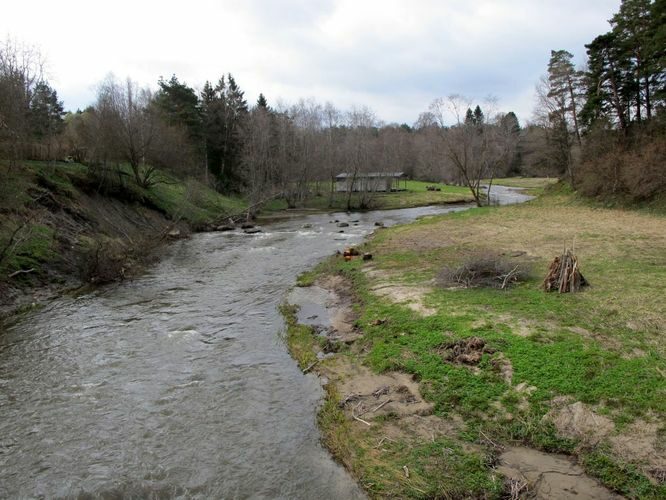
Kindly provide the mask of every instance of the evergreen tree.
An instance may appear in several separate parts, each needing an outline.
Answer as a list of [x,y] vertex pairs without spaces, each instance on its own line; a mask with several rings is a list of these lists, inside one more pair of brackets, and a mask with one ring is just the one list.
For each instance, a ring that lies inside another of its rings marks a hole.
[[485,121],[485,118],[483,113],[479,105],[477,105],[474,110],[473,117],[474,115],[474,124],[478,126],[483,125]]
[[651,97],[654,85],[652,71],[654,67],[653,61],[654,57],[651,41],[654,36],[654,27],[651,16],[651,0],[622,0],[619,12],[614,15],[610,22],[613,28],[614,41],[626,65],[625,85],[627,86],[626,92],[631,96],[631,103],[635,110],[634,115],[637,122],[642,120],[642,110],[645,109],[647,119],[651,119],[652,109]]
[[48,83],[42,81],[36,84],[30,100],[29,115],[30,128],[34,137],[39,140],[48,139],[62,132],[64,125],[63,117],[64,113],[63,103],[58,100],[57,92],[48,85]]
[[626,133],[631,123],[652,118],[655,109],[664,103],[666,80],[666,0],[622,0],[619,10],[610,21],[612,30],[595,38],[590,44],[586,45],[589,59],[587,99],[584,111],[584,117],[586,124],[605,117],[610,123],[615,123]]
[[466,125],[473,125],[475,124],[475,120],[473,110],[472,112],[471,108],[467,108],[467,109],[464,122]]
[[205,132],[206,158],[209,170],[215,175],[218,189],[225,191],[237,191],[242,188],[244,181],[244,175],[242,169],[242,156],[244,137],[244,128],[248,113],[247,103],[244,98],[244,92],[240,89],[232,75],[228,73],[226,81],[223,75],[214,88],[208,81],[204,86],[201,96],[201,104],[203,115]]
[[196,143],[200,141],[202,134],[202,120],[201,111],[198,98],[195,91],[190,87],[183,83],[179,82],[176,76],[172,75],[168,82],[161,78],[158,83],[160,89],[156,94],[154,100],[154,104],[159,110],[169,125],[184,127],[192,141]]
[[500,117],[499,126],[502,131],[502,136],[507,138],[506,143],[512,147],[512,151],[508,156],[506,174],[512,175],[519,174],[522,158],[522,152],[520,144],[520,139],[521,129],[518,118],[513,111],[510,111]]
[[264,93],[260,93],[257,101],[257,105],[258,107],[263,109],[268,110],[269,108],[267,100],[263,94]]
[[551,99],[553,103],[551,114],[558,115],[552,118],[568,128],[568,123],[572,126],[575,137],[579,145],[581,144],[581,137],[579,123],[579,102],[582,91],[582,72],[576,71],[572,61],[573,55],[565,50],[553,50],[547,68],[549,85],[547,97]]
[[627,107],[627,103],[631,101],[632,88],[627,81],[630,73],[628,69],[630,65],[625,53],[620,49],[616,36],[612,31],[595,38],[591,43],[586,45],[588,57],[587,90],[587,99],[584,111],[584,118],[588,125],[602,117],[607,117],[612,122],[616,122],[621,130],[627,131],[629,122],[629,115]]
[[483,112],[478,104],[472,112],[472,108],[467,108],[465,116],[464,124],[470,126],[480,126],[484,124],[485,118]]
[[654,93],[651,97],[653,107],[666,105],[666,0],[656,0],[652,6],[651,11],[652,35],[648,45],[648,50],[651,56],[649,63],[649,72],[652,76],[652,81]]
[[518,119],[516,115],[513,111],[510,111],[501,117],[501,125],[511,132],[513,134],[519,134],[521,130],[520,124]]

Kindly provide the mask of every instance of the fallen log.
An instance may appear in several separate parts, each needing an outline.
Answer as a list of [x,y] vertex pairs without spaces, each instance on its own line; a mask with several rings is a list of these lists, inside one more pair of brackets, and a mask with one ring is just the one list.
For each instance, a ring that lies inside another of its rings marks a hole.
[[21,269],[14,272],[8,275],[8,278],[12,278],[22,274],[28,274],[33,272],[36,270],[33,268],[29,268],[31,269]]

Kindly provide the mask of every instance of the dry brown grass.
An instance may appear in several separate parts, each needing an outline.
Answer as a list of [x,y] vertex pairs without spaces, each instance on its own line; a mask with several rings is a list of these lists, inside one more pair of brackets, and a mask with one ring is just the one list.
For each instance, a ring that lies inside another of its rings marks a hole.
[[[531,189],[538,188],[544,188],[547,186],[558,182],[557,177],[511,177],[507,178],[498,178],[493,180],[493,185]],[[485,183],[488,183],[486,179]]]
[[[659,351],[658,333],[666,331],[666,227],[666,218],[634,211],[594,208],[576,203],[566,196],[551,196],[526,205],[506,207],[474,213],[462,213],[395,228],[389,234],[380,233],[373,242],[375,255],[386,255],[394,271],[413,272],[415,262],[434,277],[441,265],[458,265],[474,251],[490,251],[531,260],[536,275],[545,274],[548,262],[562,251],[565,245],[573,247],[580,260],[582,272],[591,283],[591,292],[581,294],[580,304],[589,310],[590,315],[613,316],[615,326],[621,324],[632,330],[650,333],[648,343]],[[408,256],[402,259],[394,257],[402,253]],[[416,254],[425,258],[411,258]]]

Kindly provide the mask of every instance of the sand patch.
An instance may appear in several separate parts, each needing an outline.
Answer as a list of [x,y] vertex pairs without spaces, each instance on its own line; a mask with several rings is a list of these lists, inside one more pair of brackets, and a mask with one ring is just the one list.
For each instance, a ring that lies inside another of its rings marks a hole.
[[432,291],[432,287],[422,286],[414,286],[395,283],[395,275],[384,270],[379,269],[375,267],[369,266],[363,269],[363,271],[367,277],[376,282],[370,289],[373,293],[379,296],[398,304],[403,304],[413,311],[423,316],[431,316],[437,313],[436,309],[428,307],[424,304],[426,295]]
[[419,385],[410,375],[399,372],[392,372],[381,374],[375,374],[365,367],[353,363],[346,359],[339,358],[323,367],[320,371],[330,379],[337,381],[336,386],[341,398],[340,406],[350,418],[364,425],[358,418],[370,422],[377,417],[390,414],[401,417],[416,415],[424,416],[432,414],[433,404],[426,402],[420,394]]
[[392,302],[399,304],[403,304],[414,312],[426,317],[436,314],[436,309],[428,307],[424,305],[425,296],[433,290],[429,287],[388,284],[382,283],[370,288],[375,294],[388,299]]
[[408,439],[411,441],[420,441],[433,442],[438,438],[445,436],[453,436],[457,434],[463,426],[463,422],[460,418],[446,420],[434,415],[418,415],[414,414],[403,417],[397,420],[393,420],[386,422],[382,428],[382,434],[390,439],[399,440]]
[[576,402],[569,405],[570,399],[562,397],[556,398],[553,402],[553,407],[543,418],[552,422],[560,435],[570,438],[578,439],[583,443],[587,445],[595,445],[611,434],[615,428],[613,421],[606,417],[595,413],[588,406],[581,402]]
[[666,482],[666,443],[660,433],[661,424],[654,422],[647,422],[643,420],[636,420],[619,434],[609,438],[614,454],[625,460],[647,464],[643,467],[645,473],[651,476],[660,483]]
[[494,369],[499,372],[500,375],[507,385],[511,386],[513,378],[513,367],[511,361],[505,357],[503,353],[498,353],[491,363]]
[[518,447],[512,447],[505,450],[500,457],[500,464],[497,470],[509,479],[525,486],[522,491],[525,497],[544,499],[618,499],[623,497],[616,495],[585,474],[581,467],[575,465],[571,459],[564,455],[549,454],[526,448]]
[[581,402],[570,403],[571,398],[561,397],[553,400],[553,408],[543,417],[554,423],[559,434],[565,437],[577,439],[587,446],[595,446],[603,441],[611,444],[613,455],[624,461],[633,462],[641,467],[644,473],[659,481],[663,481],[662,476],[666,477],[666,446],[660,436],[661,423],[655,422],[650,422],[640,419],[635,421],[620,432],[616,431],[615,425],[612,420],[595,412],[589,407]]

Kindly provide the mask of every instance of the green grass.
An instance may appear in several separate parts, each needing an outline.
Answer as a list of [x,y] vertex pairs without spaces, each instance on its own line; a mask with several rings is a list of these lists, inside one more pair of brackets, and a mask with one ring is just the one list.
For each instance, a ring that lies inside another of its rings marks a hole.
[[487,466],[493,459],[490,453],[468,449],[458,440],[441,437],[434,439],[417,438],[408,442],[386,439],[382,422],[391,423],[393,419],[390,414],[382,419],[377,418],[373,427],[360,429],[351,424],[339,405],[340,397],[330,383],[326,388],[327,396],[318,414],[318,423],[326,446],[336,459],[343,463],[359,481],[371,498],[413,498],[418,499],[441,498],[500,498],[503,491],[503,481],[495,471]]
[[[468,188],[464,187],[417,181],[407,181],[407,190],[388,193],[376,193],[372,196],[370,204],[373,209],[394,209],[443,204],[471,202],[473,199]],[[347,193],[329,193],[328,188],[317,191],[302,204],[298,208],[326,211],[331,210],[347,210]],[[287,209],[287,202],[282,199],[276,199],[265,204],[262,209],[265,212],[272,212]],[[352,194],[352,206],[358,207],[360,202],[358,194]],[[429,191],[425,188],[430,185],[438,186],[442,191]],[[403,187],[404,183],[402,181],[399,186]]]
[[583,464],[588,471],[601,479],[601,481],[612,489],[624,495],[628,498],[655,499],[662,499],[666,497],[666,488],[653,485],[635,466],[614,460],[609,455],[609,449],[601,449],[592,451],[583,457]]
[[[608,447],[580,448],[575,440],[559,435],[553,425],[543,418],[555,396],[565,396],[580,401],[614,421],[619,433],[637,419],[656,420],[666,429],[666,352],[661,337],[666,329],[666,258],[666,220],[634,211],[609,210],[593,206],[558,188],[551,195],[522,206],[477,209],[428,219],[378,232],[365,246],[374,256],[373,263],[331,261],[303,279],[310,284],[319,272],[341,272],[351,280],[357,299],[364,336],[357,348],[363,362],[377,372],[400,370],[413,374],[420,381],[423,395],[435,404],[435,413],[443,417],[462,416],[467,429],[454,439],[477,441],[482,432],[500,442],[518,442],[550,452],[578,453],[587,470],[612,489],[634,498],[654,498],[666,494],[666,487],[649,484],[638,463],[625,462]],[[361,269],[369,265],[388,274],[383,282],[428,286],[444,266],[457,266],[469,253],[482,250],[508,254],[524,252],[522,264],[532,268],[531,279],[509,290],[432,288],[423,301],[438,312],[427,318],[370,291],[380,278],[369,278]],[[566,244],[574,244],[584,274],[593,286],[578,294],[546,294],[539,287],[549,262]],[[442,345],[470,336],[482,337],[497,353],[486,355],[475,369],[445,361],[438,350]],[[510,361],[514,373],[511,387],[497,369],[501,357]],[[519,393],[513,387],[523,382],[535,390]],[[427,492],[436,479],[427,479],[420,488]],[[437,461],[436,450],[424,451],[429,460]],[[384,320],[381,325],[371,326],[378,317]]]
[[[54,237],[54,229],[46,225],[35,223],[28,223],[18,232],[15,239],[18,243],[0,264],[0,276],[8,274],[21,269],[25,270],[34,269],[37,276],[42,273],[42,263],[58,259]],[[19,222],[13,221],[13,223],[0,227],[0,246],[3,248]],[[25,279],[28,275],[19,275],[16,279],[20,280]]]
[[224,214],[238,213],[246,207],[246,203],[239,198],[223,196],[195,180],[182,181],[172,177],[164,176],[165,182],[159,183],[146,190],[142,190],[142,194],[148,198],[152,203],[172,219],[183,219],[197,226],[218,219]]
[[318,360],[312,346],[316,345],[312,327],[306,325],[298,324],[296,316],[297,310],[295,306],[287,304],[280,305],[280,311],[285,319],[286,325],[285,339],[293,358],[296,359],[301,369],[305,369]]

